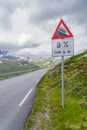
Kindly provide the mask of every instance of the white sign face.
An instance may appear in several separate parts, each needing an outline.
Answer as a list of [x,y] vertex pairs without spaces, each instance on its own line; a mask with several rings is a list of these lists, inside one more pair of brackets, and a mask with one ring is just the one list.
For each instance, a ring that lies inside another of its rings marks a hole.
[[74,39],[72,36],[72,38],[58,39],[53,39],[52,42],[52,54],[54,57],[63,56],[70,56],[74,55]]

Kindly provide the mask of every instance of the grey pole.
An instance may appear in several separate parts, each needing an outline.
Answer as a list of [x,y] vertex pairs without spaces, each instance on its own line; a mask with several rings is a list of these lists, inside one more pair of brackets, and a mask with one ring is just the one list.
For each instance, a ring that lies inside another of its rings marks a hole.
[[62,56],[62,69],[61,67],[62,73],[62,108],[64,108],[64,56]]

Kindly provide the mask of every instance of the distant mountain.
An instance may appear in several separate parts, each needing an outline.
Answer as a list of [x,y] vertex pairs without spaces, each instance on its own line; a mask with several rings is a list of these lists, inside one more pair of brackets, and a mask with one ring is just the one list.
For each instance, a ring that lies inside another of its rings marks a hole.
[[0,58],[6,59],[9,60],[16,60],[21,58],[16,55],[16,54],[6,50],[0,50]]

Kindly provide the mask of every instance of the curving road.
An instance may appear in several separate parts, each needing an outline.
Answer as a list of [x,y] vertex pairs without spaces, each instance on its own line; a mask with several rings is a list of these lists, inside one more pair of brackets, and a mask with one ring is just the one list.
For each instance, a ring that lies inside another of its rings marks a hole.
[[0,130],[23,130],[23,127],[30,112],[32,107],[34,98],[36,93],[36,88],[37,84],[39,81],[44,75],[47,71],[47,69],[42,69],[24,75],[13,78],[8,79],[6,80],[0,81]]

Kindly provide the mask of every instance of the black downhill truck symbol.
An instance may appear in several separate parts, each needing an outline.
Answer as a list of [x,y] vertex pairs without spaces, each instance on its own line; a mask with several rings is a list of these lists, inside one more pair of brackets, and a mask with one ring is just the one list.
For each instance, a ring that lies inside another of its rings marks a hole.
[[61,29],[60,27],[57,33],[56,36],[68,36],[66,33],[65,29],[61,27]]

